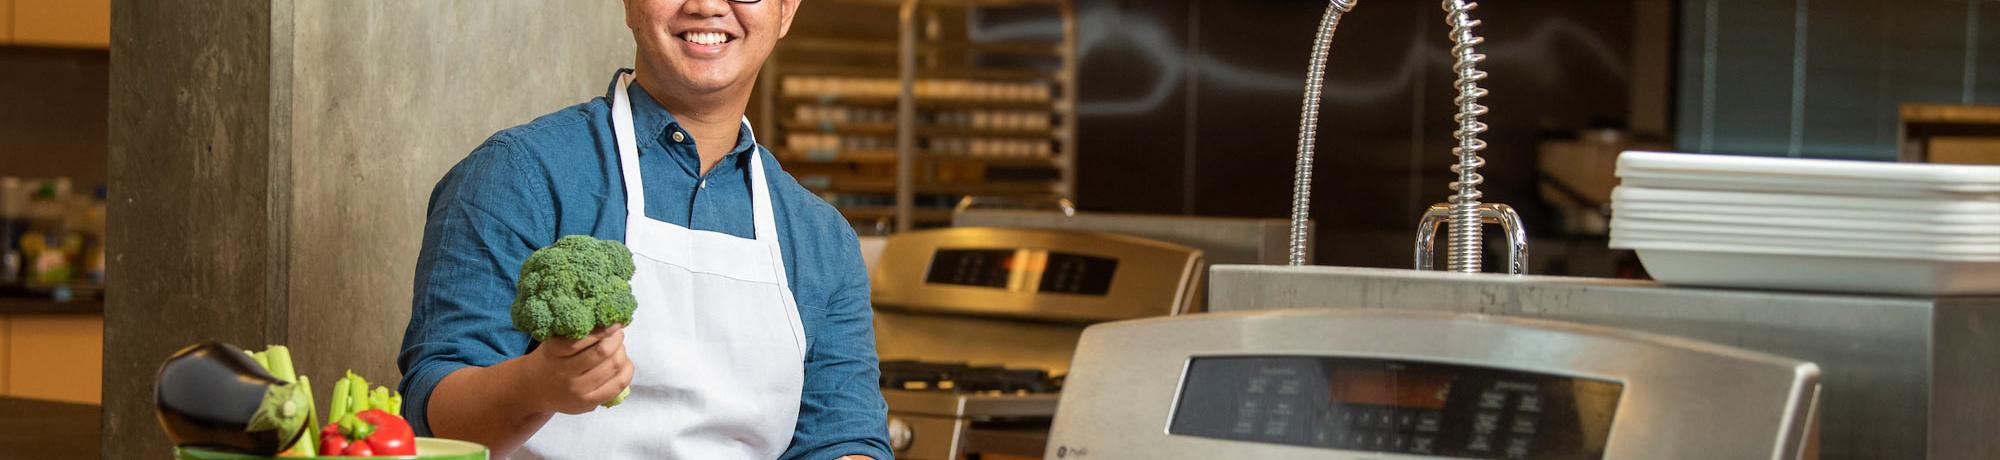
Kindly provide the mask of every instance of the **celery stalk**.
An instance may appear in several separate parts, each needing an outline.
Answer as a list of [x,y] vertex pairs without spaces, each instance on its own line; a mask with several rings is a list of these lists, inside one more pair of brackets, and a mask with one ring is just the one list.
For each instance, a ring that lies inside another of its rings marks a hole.
[[342,378],[337,380],[333,387],[330,399],[330,411],[327,413],[329,421],[337,420],[349,413],[349,390],[351,383],[349,378]]

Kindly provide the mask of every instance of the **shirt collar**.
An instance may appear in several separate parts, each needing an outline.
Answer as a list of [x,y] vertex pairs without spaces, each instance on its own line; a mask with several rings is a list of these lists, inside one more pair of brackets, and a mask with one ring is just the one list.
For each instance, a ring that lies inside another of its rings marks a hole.
[[[693,137],[682,129],[673,115],[650,96],[636,80],[628,89],[628,96],[632,107],[635,136],[639,139],[650,139],[663,149],[691,176],[700,177],[699,160]],[[756,143],[750,126],[746,121],[740,126],[736,146],[708,173],[712,174],[730,172],[745,166],[748,156],[741,153],[754,152]],[[614,95],[617,89],[618,77],[613,77],[607,101]],[[649,151],[649,144],[643,142],[639,149],[642,156]],[[682,134],[681,140],[675,141],[674,133]],[[627,69],[619,72],[631,72]]]

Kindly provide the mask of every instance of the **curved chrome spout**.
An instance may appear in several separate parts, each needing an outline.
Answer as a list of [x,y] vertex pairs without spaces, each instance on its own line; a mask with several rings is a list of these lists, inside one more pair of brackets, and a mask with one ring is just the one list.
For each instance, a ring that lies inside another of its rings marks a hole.
[[1331,0],[1317,32],[1309,66],[1301,113],[1289,243],[1289,265],[1298,266],[1305,264],[1306,223],[1309,218],[1309,208],[1315,139],[1327,51],[1342,15],[1352,10],[1359,0]]

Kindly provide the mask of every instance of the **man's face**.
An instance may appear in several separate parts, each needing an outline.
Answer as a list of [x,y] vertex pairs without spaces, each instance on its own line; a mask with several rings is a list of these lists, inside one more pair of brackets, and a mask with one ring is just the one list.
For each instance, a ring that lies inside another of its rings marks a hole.
[[756,75],[778,40],[786,34],[799,0],[762,0],[755,3],[740,3],[728,0],[625,0],[627,24],[632,29],[638,49],[638,59],[659,75],[642,76],[649,81],[663,82],[677,88],[660,88],[667,91],[690,91],[696,94],[710,94],[741,85],[745,88],[753,84]]

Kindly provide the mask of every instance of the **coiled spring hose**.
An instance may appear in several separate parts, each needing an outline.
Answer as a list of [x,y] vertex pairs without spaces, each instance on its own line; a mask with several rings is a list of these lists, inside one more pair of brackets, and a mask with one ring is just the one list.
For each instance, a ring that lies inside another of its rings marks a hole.
[[1301,115],[1290,229],[1288,263],[1292,266],[1304,265],[1305,256],[1306,224],[1309,217],[1309,208],[1315,139],[1327,52],[1332,38],[1343,14],[1351,10],[1360,0],[1331,0],[1317,32],[1309,65]]

